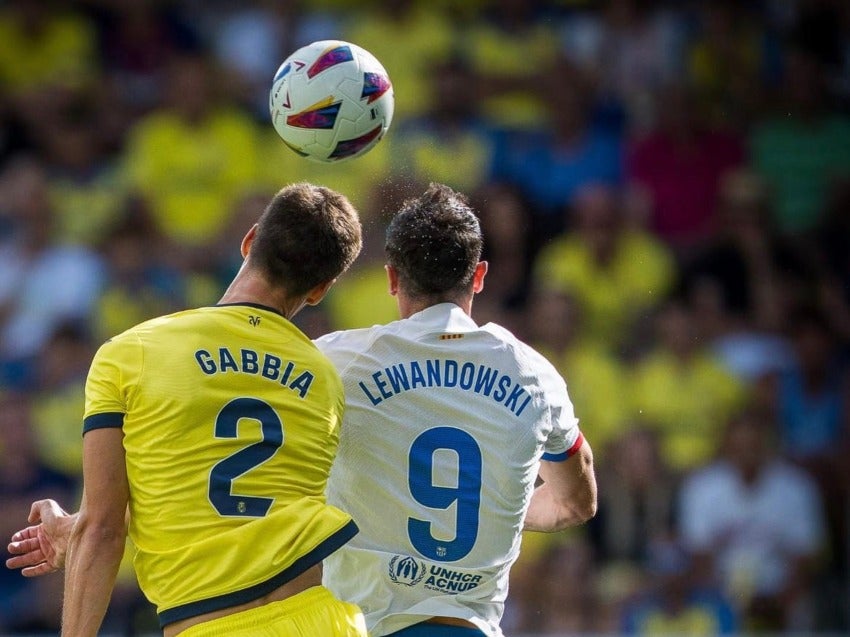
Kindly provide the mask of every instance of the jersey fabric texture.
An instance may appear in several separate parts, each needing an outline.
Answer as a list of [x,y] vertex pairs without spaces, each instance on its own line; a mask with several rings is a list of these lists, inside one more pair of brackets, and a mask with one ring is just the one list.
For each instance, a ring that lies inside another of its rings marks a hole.
[[324,492],[337,445],[344,404],[341,381],[335,369],[302,332],[274,310],[260,306],[236,304],[190,310],[144,322],[105,343],[96,354],[87,379],[84,433],[102,427],[122,427],[130,492],[130,536],[136,548],[134,564],[142,590],[157,607],[161,625],[256,599],[316,564],[358,532],[350,517],[325,502]]
[[582,443],[564,381],[543,357],[498,325],[479,326],[455,304],[435,305],[409,318],[383,326],[330,334],[315,342],[340,370],[346,394],[346,417],[328,487],[328,500],[351,514],[362,531],[354,540],[325,560],[324,583],[338,596],[362,607],[372,637],[380,637],[438,615],[467,619],[490,636],[497,636],[507,590],[509,568],[519,553],[522,526],[542,457],[560,462]]
[[194,625],[179,634],[184,637],[368,637],[362,612],[355,605],[337,600],[326,588],[317,585],[287,599]]

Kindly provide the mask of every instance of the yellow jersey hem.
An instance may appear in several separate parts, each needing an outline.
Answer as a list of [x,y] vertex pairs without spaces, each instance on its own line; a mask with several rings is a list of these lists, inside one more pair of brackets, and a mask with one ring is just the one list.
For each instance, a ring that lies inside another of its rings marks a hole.
[[296,560],[288,567],[276,575],[258,584],[240,590],[174,607],[163,611],[158,614],[159,623],[161,628],[171,623],[203,614],[246,603],[265,595],[301,574],[341,547],[357,534],[359,530],[355,522],[351,519],[347,524],[326,539],[316,547]]

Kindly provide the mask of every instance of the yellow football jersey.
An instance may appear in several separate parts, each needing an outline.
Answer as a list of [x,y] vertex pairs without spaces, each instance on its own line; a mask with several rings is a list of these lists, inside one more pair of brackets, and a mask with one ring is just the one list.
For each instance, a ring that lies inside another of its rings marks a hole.
[[343,387],[335,369],[305,335],[275,310],[252,304],[232,304],[189,310],[145,322],[106,342],[96,354],[87,380],[84,432],[101,427],[123,427],[130,495],[130,536],[137,550],[134,563],[142,590],[157,607],[161,625],[248,601],[268,592],[307,569],[350,539],[358,531],[350,516],[325,503],[324,491],[337,446],[344,405]]

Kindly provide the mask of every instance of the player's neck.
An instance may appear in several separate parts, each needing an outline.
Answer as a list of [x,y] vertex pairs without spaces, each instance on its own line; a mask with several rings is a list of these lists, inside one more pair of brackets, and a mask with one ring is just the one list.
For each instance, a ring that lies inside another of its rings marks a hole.
[[269,285],[265,279],[252,270],[243,267],[234,279],[221,298],[219,303],[223,304],[232,303],[253,303],[269,307],[279,312],[288,319],[292,319],[305,304],[305,300],[300,297],[294,299],[287,296],[284,289],[278,290]]
[[413,315],[439,304],[446,303],[451,303],[456,305],[462,309],[466,314],[471,316],[472,300],[472,295],[460,297],[448,297],[444,298],[440,297],[414,298],[406,295],[402,292],[398,293],[398,305],[401,318],[408,318]]

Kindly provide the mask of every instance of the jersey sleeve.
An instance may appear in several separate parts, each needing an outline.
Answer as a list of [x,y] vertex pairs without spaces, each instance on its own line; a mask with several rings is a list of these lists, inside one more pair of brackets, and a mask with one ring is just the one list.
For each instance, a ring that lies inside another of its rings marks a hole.
[[83,426],[83,434],[94,429],[109,427],[122,427],[130,396],[137,385],[142,366],[142,355],[140,342],[134,335],[125,333],[103,344],[96,353],[87,376],[85,391],[85,408]]
[[547,368],[541,376],[541,383],[544,393],[544,398],[550,412],[551,430],[544,446],[543,460],[554,462],[561,462],[566,460],[581,448],[583,437],[579,428],[579,422],[574,412],[574,408],[569,397],[565,380],[552,368]]

